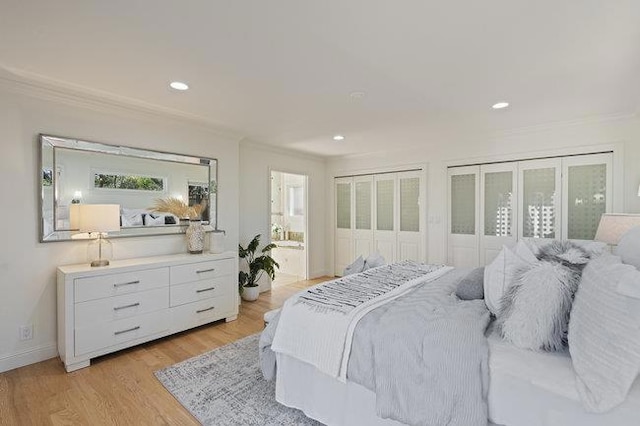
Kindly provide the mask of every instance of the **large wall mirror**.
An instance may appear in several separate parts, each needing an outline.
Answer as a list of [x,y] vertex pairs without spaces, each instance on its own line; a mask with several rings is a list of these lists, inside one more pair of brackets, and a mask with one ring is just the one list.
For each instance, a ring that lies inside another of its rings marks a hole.
[[200,216],[204,224],[216,230],[217,159],[205,158],[126,147],[40,134],[41,159],[40,172],[41,202],[40,225],[42,242],[61,241],[89,237],[80,231],[74,221],[74,209],[81,204],[120,204],[120,232],[109,233],[109,237],[119,237],[184,233],[186,226],[184,219],[168,213],[154,211],[153,207],[158,199],[179,199],[191,206],[197,204],[207,205]]

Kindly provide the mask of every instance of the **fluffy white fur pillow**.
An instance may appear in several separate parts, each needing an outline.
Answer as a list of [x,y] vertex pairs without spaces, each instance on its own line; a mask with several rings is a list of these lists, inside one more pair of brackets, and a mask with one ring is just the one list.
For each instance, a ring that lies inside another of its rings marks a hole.
[[581,400],[586,409],[593,412],[605,412],[622,403],[640,370],[640,299],[626,296],[617,291],[622,282],[631,287],[635,287],[635,294],[640,294],[640,272],[631,265],[622,264],[618,257],[606,253],[588,264],[584,271],[580,287],[576,294],[572,309],[568,335],[570,352],[577,377],[577,389]]
[[513,251],[505,246],[491,264],[486,266],[484,272],[484,299],[487,307],[495,316],[499,313],[501,306],[501,300],[504,294],[514,279],[518,271],[529,266],[537,261],[536,257],[531,251],[525,242],[521,241],[515,246]]
[[537,256],[540,261],[518,271],[514,280],[503,296],[497,324],[504,339],[521,348],[536,350],[556,351],[562,349],[566,344],[569,319],[573,298],[580,281],[582,270],[589,259],[589,253],[571,242],[553,242],[541,248]]

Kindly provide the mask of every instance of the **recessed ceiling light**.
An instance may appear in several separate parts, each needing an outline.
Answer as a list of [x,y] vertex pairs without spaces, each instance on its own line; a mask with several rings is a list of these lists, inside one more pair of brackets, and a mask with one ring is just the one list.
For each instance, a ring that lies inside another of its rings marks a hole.
[[509,106],[509,103],[507,102],[499,102],[492,105],[493,110],[494,109],[501,109],[505,108]]
[[346,138],[342,135],[335,135],[334,137],[333,135],[333,140],[336,141],[341,141],[345,139]]
[[178,81],[174,81],[170,83],[170,87],[176,90],[183,91],[185,91],[189,89],[189,87],[186,83]]

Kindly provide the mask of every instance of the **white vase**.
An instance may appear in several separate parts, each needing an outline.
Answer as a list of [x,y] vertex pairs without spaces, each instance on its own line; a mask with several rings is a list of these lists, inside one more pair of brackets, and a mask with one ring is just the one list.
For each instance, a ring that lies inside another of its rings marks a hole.
[[254,301],[258,299],[259,293],[259,286],[249,287],[244,286],[242,294],[242,298],[246,301]]
[[187,249],[190,254],[198,254],[203,253],[204,248],[205,234],[205,230],[200,220],[190,220],[189,225],[186,231],[187,245]]

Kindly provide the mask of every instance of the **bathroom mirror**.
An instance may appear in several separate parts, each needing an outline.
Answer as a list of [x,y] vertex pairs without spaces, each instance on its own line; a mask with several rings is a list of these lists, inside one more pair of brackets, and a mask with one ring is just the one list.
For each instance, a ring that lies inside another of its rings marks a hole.
[[40,237],[42,242],[89,238],[87,234],[81,233],[74,222],[74,208],[80,204],[120,204],[120,232],[109,233],[109,237],[124,237],[183,233],[187,227],[184,219],[167,213],[153,212],[153,205],[157,199],[177,198],[190,205],[207,203],[201,215],[203,223],[216,230],[217,159],[213,159],[106,144],[40,134],[40,165],[39,174],[41,195],[40,224]]

